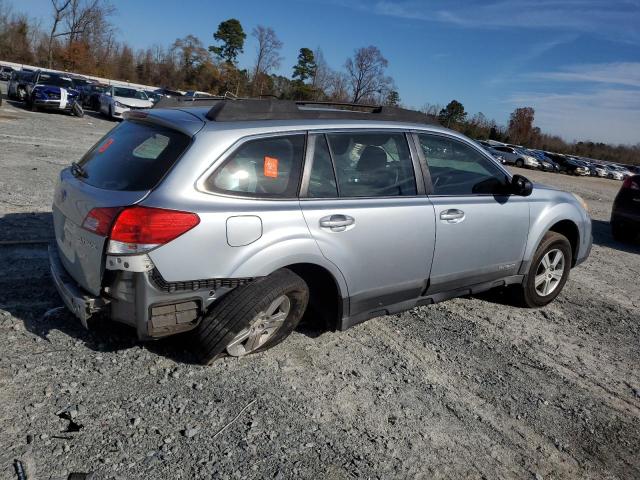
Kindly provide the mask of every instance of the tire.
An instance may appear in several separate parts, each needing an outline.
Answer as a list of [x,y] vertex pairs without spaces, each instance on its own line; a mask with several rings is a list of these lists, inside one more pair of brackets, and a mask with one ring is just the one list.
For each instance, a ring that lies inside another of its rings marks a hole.
[[515,163],[515,166],[519,168],[523,168],[524,164],[523,160],[521,159],[517,159]]
[[23,88],[18,88],[17,91],[17,97],[19,101],[25,101],[26,97],[26,90]]
[[81,118],[84,116],[84,111],[78,102],[75,102],[72,107],[71,110],[72,114],[73,114],[78,117]]
[[34,112],[38,112],[39,110],[38,106],[37,106],[33,100],[32,98],[28,103],[29,106],[31,111]]
[[[545,306],[554,300],[561,292],[568,278],[572,260],[572,248],[567,238],[556,232],[547,232],[544,236],[533,257],[528,272],[522,285],[515,288],[515,297],[516,303],[527,308],[537,308]],[[542,262],[545,257],[550,254],[547,258],[556,261],[555,252],[562,252],[562,272],[558,273],[560,269],[547,271]],[[536,280],[542,278],[543,274],[552,275],[544,278],[543,283],[536,287]],[[544,289],[547,284],[545,280],[549,280],[550,293],[544,294]]]
[[[309,298],[309,290],[306,281],[288,269],[281,269],[272,274],[235,289],[226,295],[209,310],[198,327],[191,333],[197,358],[204,364],[209,364],[225,354],[237,356],[260,352],[273,347],[284,340],[296,328],[306,309]],[[288,309],[278,307],[272,317],[280,316],[284,320],[278,320],[278,325],[271,333],[263,326],[270,321],[262,316],[279,301],[281,306],[288,303]],[[247,339],[241,340],[243,335],[248,335]],[[254,339],[260,339],[258,344]]]

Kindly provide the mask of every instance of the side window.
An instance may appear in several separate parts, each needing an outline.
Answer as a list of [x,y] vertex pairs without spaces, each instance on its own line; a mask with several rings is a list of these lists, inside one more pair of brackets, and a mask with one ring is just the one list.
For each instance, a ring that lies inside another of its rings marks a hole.
[[300,175],[305,139],[305,135],[289,135],[251,140],[244,143],[208,178],[205,184],[207,188],[212,191],[256,197],[291,198],[296,197]]
[[401,133],[335,133],[326,135],[328,141],[336,172],[339,197],[369,197],[417,195],[416,182],[410,153],[405,135]]
[[419,142],[427,163],[433,187],[433,195],[443,195],[500,194],[505,192],[507,178],[504,172],[492,161],[473,148],[459,141],[450,138],[425,134],[419,134]]
[[331,158],[326,139],[324,135],[312,135],[309,140],[314,143],[314,148],[312,164],[307,192],[307,196],[311,198],[333,198],[338,197],[338,192],[333,168]]

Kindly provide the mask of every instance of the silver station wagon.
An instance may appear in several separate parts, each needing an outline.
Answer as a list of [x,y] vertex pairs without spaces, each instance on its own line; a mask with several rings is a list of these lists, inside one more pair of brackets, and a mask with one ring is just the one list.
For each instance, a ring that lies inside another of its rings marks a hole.
[[205,364],[222,355],[240,356],[270,348],[285,339],[303,318],[329,329],[344,330],[367,319],[504,286],[523,307],[543,307],[560,293],[572,268],[587,258],[591,247],[591,222],[583,200],[569,193],[532,183],[522,176],[512,175],[476,144],[458,133],[426,123],[426,117],[418,112],[388,107],[359,108],[276,100],[166,99],[151,110],[128,112],[126,119],[102,138],[84,157],[61,172],[55,192],[53,212],[56,242],[50,249],[51,272],[63,301],[86,327],[90,321],[117,321],[133,326],[142,341],[188,331],[194,353]]

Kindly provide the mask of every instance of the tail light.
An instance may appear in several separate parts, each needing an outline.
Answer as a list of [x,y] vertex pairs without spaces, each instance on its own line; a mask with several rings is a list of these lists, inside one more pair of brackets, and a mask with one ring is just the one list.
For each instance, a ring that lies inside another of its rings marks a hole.
[[622,187],[623,189],[640,190],[640,179],[636,177],[627,177],[623,182]]
[[86,230],[101,236],[108,236],[113,222],[116,216],[120,211],[121,207],[112,207],[108,208],[94,208],[88,213],[83,222],[82,227]]
[[201,220],[195,213],[147,207],[134,206],[125,208],[97,208],[90,211],[83,223],[83,228],[100,235],[108,236],[110,240],[107,252],[113,254],[132,254],[143,253],[173,240],[195,227]]

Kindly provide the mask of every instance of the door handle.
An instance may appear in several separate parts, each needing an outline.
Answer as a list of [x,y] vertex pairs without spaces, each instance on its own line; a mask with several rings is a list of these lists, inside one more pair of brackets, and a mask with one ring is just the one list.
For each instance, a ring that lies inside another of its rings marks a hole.
[[461,210],[457,209],[450,209],[440,212],[440,219],[449,223],[459,223],[463,221],[465,217],[465,213]]
[[320,219],[320,226],[323,228],[328,228],[334,232],[338,232],[345,231],[347,227],[351,226],[355,224],[355,219],[350,216],[339,214],[333,214],[335,215],[326,216]]

